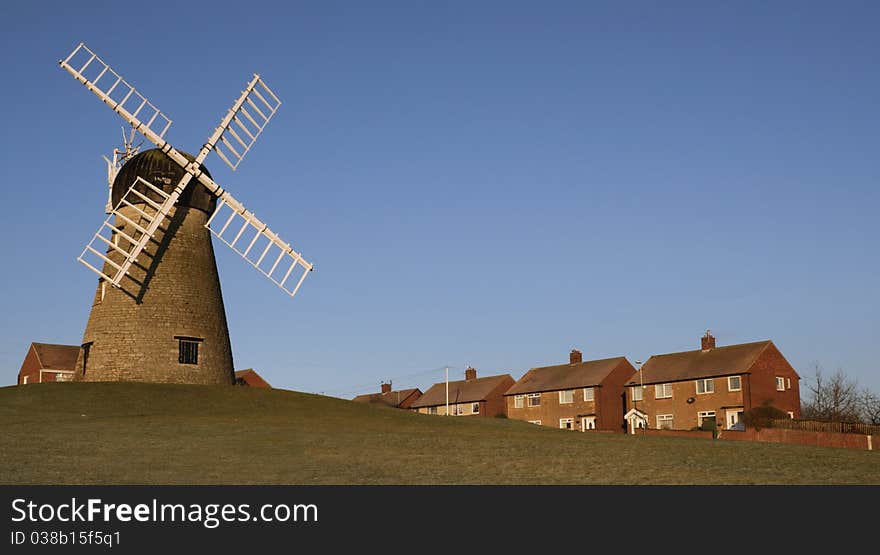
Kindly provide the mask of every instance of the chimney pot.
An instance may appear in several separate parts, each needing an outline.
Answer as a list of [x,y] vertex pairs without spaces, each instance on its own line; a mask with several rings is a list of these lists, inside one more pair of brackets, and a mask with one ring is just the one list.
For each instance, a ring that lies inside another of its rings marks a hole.
[[582,352],[576,349],[572,349],[570,353],[570,364],[575,364],[583,362]]
[[387,393],[391,391],[392,389],[392,384],[390,381],[386,383],[383,382],[381,385],[381,392],[383,393]]
[[716,344],[715,341],[715,337],[711,334],[710,330],[707,330],[705,335],[701,339],[701,348],[704,352],[715,348]]
[[476,370],[472,367],[468,367],[465,371],[465,379],[468,380],[472,380],[476,379]]

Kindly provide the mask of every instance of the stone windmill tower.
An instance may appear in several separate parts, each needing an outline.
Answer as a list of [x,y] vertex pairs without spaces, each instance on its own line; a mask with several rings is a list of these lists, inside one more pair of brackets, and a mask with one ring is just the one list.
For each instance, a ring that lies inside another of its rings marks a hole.
[[212,150],[234,170],[282,103],[256,74],[196,156],[177,150],[163,138],[172,122],[81,42],[60,65],[157,147],[137,154],[128,143],[122,160],[108,161],[110,188],[109,216],[77,259],[100,277],[78,359],[74,379],[78,381],[134,381],[171,383],[234,384],[234,371],[230,341],[211,237],[212,233],[292,297],[314,267],[215,182],[202,163]]

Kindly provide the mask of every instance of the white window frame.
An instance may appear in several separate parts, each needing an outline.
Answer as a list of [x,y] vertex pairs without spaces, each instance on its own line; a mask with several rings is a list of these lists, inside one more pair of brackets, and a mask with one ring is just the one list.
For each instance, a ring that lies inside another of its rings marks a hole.
[[702,427],[702,422],[703,418],[710,418],[708,417],[716,418],[716,424],[717,422],[716,411],[712,410],[713,411],[698,411],[697,415],[698,419],[698,426]]
[[[527,395],[527,406],[532,407],[541,406],[541,393],[533,393]],[[536,398],[537,402],[533,403]]]
[[786,377],[786,382],[787,386],[786,389],[791,389],[791,380],[789,376],[787,379]]
[[[655,399],[659,399],[672,398],[672,383],[664,383],[662,384],[655,384]],[[664,394],[668,387],[668,395]],[[662,394],[659,392],[663,392]]]
[[542,425],[542,421],[540,420],[532,420],[528,421],[530,424],[539,425],[539,426]]
[[779,391],[785,391],[785,381],[784,377],[780,376],[776,376],[776,390]]
[[[730,376],[727,378],[728,384],[728,391],[741,391],[742,389],[742,381],[741,376]],[[739,386],[734,388],[731,381],[731,380],[735,379],[739,382]]]
[[[674,418],[672,414],[658,414],[656,417],[657,429],[673,429]],[[661,426],[661,422],[669,422],[669,428],[664,428]]]
[[586,402],[591,401],[595,401],[595,392],[593,387],[584,388],[583,393],[584,396],[583,399]]
[[432,407],[427,407],[427,414],[436,415],[438,414],[438,407],[434,406],[430,406]]
[[[574,395],[574,390],[561,390],[557,393],[559,393],[559,404],[569,404],[573,403]],[[564,400],[564,394],[570,400]]]
[[[574,419],[572,418],[560,418],[559,421],[559,428],[569,430],[574,429]],[[566,424],[570,424],[570,428],[563,425]]]
[[[696,387],[696,393],[699,395],[711,394],[715,392],[714,383],[714,378],[707,378],[705,379],[699,379],[695,381]],[[700,391],[701,383],[703,387],[703,391]],[[711,390],[706,388],[707,385],[711,387]]]
[[30,375],[24,375],[22,384],[28,384],[29,376]]
[[[631,401],[642,401],[644,398],[644,386],[634,386],[630,389],[632,390],[631,397]],[[636,395],[636,391],[638,391],[638,398]]]
[[789,415],[790,419],[794,419],[795,417],[795,415],[793,411],[788,411],[787,414]]
[[474,414],[479,414],[480,412],[480,403],[478,402],[473,402],[475,403],[471,403],[471,413]]
[[517,395],[515,396],[514,397],[514,408],[524,408],[525,404],[525,396],[523,395]]
[[458,416],[463,414],[463,408],[461,404],[457,403],[453,405],[453,415]]

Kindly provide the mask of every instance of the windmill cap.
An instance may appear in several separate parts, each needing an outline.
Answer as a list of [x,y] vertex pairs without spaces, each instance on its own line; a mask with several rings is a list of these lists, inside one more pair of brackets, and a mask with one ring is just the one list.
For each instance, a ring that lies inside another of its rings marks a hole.
[[[183,169],[160,150],[155,148],[139,153],[126,162],[120,170],[113,183],[112,194],[112,205],[116,207],[135,181],[139,177],[170,194],[186,173]],[[196,208],[210,214],[214,211],[216,204],[216,198],[198,181],[192,180],[181,195],[178,201],[178,205]],[[137,190],[142,193],[146,193],[152,200],[162,202],[159,196],[146,190],[146,186],[141,186]],[[178,151],[190,161],[194,161],[195,157],[188,153]],[[135,200],[128,198],[133,204],[146,203],[132,194]],[[210,177],[208,170],[203,165],[199,168]]]

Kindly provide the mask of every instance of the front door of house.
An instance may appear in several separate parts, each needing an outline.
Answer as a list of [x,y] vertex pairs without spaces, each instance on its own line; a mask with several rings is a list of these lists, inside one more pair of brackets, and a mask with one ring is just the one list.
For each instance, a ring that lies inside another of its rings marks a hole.
[[630,429],[630,434],[635,434],[637,429],[643,429],[647,428],[645,419],[637,415],[633,414],[629,419]]
[[596,416],[589,416],[587,417],[582,417],[582,431],[595,430],[596,428]]
[[726,412],[726,425],[727,429],[733,429],[741,420],[741,416],[743,412],[743,409],[728,409]]

